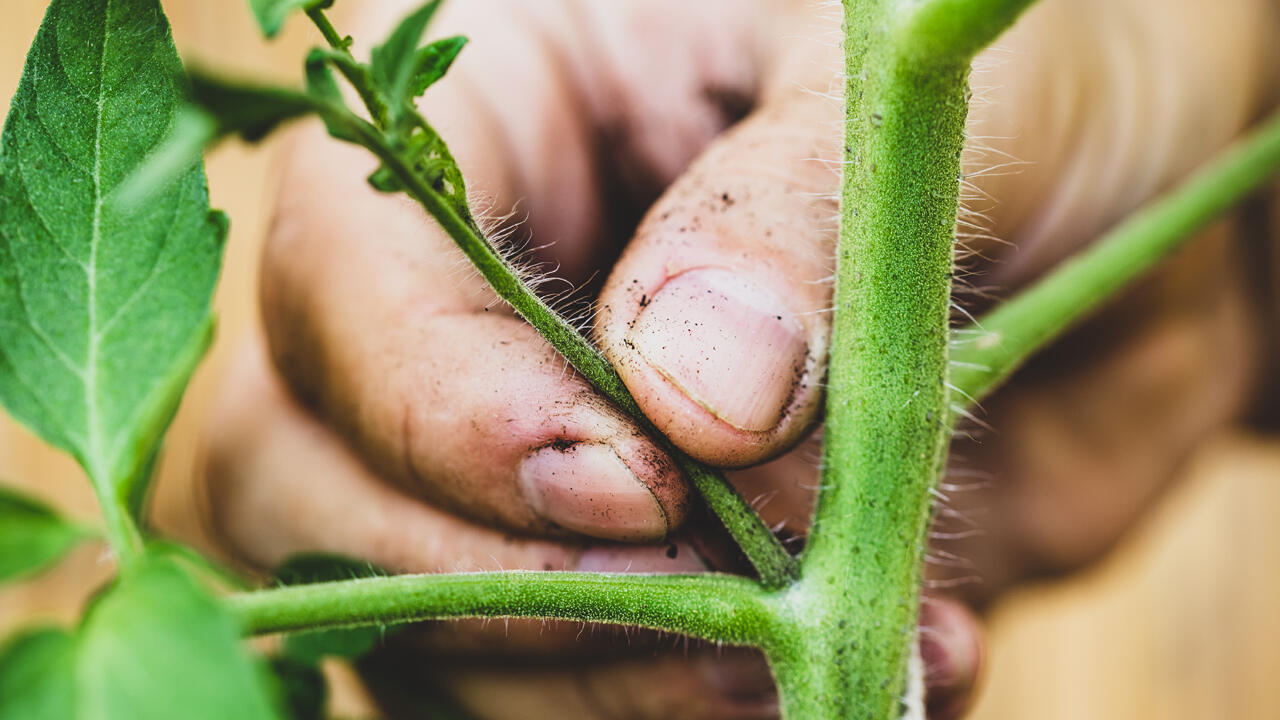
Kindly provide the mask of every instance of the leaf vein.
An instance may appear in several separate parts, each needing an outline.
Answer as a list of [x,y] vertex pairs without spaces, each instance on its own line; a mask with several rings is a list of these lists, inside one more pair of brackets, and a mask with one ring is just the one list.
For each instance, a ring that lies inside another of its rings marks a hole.
[[[0,234],[4,241],[5,250],[14,269],[15,296],[23,317],[35,337],[71,372],[83,380],[85,371],[69,357],[64,351],[60,349],[40,323],[36,320],[27,303],[24,290],[26,286],[22,276],[20,265],[15,262],[9,235],[5,234]],[[22,236],[21,228],[14,228],[17,233]],[[30,242],[23,237],[23,242]]]
[[[104,78],[108,43],[112,0],[106,0],[103,7],[102,40],[98,61],[98,90],[95,104],[93,194],[93,212],[89,264],[91,270],[88,274],[88,335],[85,384],[88,434],[90,447],[89,455],[94,466],[90,471],[90,475],[101,474],[103,464],[100,413],[98,405],[97,372],[98,343],[94,339],[97,335],[97,256],[101,235],[101,220],[103,204],[102,187],[102,126],[104,110]],[[94,482],[108,482],[109,478],[93,477]]]
[[[38,126],[44,131],[49,147],[53,148],[55,154],[63,159],[65,163],[88,176],[92,169],[80,163],[65,149],[56,141],[57,133],[47,123],[39,102],[40,94],[40,84],[36,80],[32,84],[32,96],[30,101],[32,108],[31,114],[35,119]],[[71,82],[65,67],[60,65],[67,84],[74,86]],[[83,95],[78,89],[76,94]]]
[[105,337],[115,324],[142,295],[149,285],[158,277],[176,230],[180,214],[179,209],[188,198],[189,188],[184,186],[180,200],[171,204],[173,210],[168,229],[165,234],[163,243],[156,255],[146,277],[135,288],[130,295],[112,314],[92,338],[93,343]]
[[[70,442],[73,434],[69,432],[67,427],[58,419],[59,417],[43,399],[42,393],[38,392],[34,384],[22,375],[19,364],[14,362],[2,342],[0,344],[0,355],[11,370],[11,375],[18,383],[24,389],[28,392],[35,404],[41,408],[49,422],[58,428],[60,434],[65,441]],[[18,286],[16,296],[26,318],[34,331],[35,327],[31,322],[21,291],[22,285],[21,279],[15,271],[15,282]],[[0,239],[3,243],[4,250],[12,266],[16,268],[8,235],[0,233]]]
[[48,222],[33,201],[25,175],[26,170],[19,155],[17,181],[23,190],[22,197],[26,199],[25,205],[48,236],[51,242],[71,261],[87,274],[89,273],[89,268],[86,262],[75,256],[52,229]]
[[11,375],[23,389],[27,391],[34,403],[42,409],[47,420],[57,428],[63,440],[69,444],[76,444],[73,440],[74,433],[69,432],[67,426],[60,421],[58,415],[54,413],[53,408],[44,401],[42,394],[33,383],[23,376],[18,368],[18,364],[13,362],[8,353],[0,345],[0,357],[11,370]]

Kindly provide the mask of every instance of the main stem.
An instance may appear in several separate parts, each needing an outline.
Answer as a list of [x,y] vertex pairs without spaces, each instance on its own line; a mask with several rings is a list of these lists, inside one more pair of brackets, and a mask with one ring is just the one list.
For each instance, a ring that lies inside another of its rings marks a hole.
[[[833,330],[828,397],[824,480],[810,545],[802,559],[803,582],[824,594],[823,616],[864,619],[839,638],[827,637],[820,645],[826,661],[802,668],[779,668],[779,674],[800,672],[826,696],[794,698],[800,707],[788,707],[789,717],[819,717],[809,705],[821,701],[824,718],[895,718],[905,683],[906,661],[915,630],[925,534],[931,508],[930,490],[937,481],[947,443],[947,341],[953,231],[957,206],[959,155],[963,140],[966,65],[928,74],[879,50],[876,59],[863,66],[876,77],[846,85],[850,116],[846,129],[850,151],[842,188],[842,222],[835,293],[837,318]],[[860,68],[851,54],[849,75],[856,78]]]
[[907,10],[894,1],[845,0],[845,159],[841,191],[841,227],[836,262],[835,307],[827,402],[824,478],[809,543],[801,562],[801,580],[790,605],[792,634],[776,647],[768,648],[787,718],[861,718],[883,720],[898,717],[917,620],[922,564],[933,489],[941,471],[949,437],[947,376],[948,328],[953,243],[967,102],[967,78],[971,55],[996,36],[1028,2],[986,0],[916,4]]

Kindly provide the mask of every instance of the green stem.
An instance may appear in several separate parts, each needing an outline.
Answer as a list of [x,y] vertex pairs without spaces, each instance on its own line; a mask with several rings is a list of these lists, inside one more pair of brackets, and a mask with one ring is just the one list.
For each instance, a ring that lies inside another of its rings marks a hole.
[[[809,543],[802,558],[800,593],[813,595],[792,623],[810,630],[799,635],[796,649],[771,652],[787,718],[888,718],[898,715],[917,618],[922,564],[933,489],[940,474],[949,437],[947,375],[948,327],[953,240],[967,105],[967,78],[972,54],[995,37],[1028,2],[944,1],[902,8],[895,3],[845,0],[846,152],[841,192],[841,223],[836,265],[835,308],[828,388],[824,475]],[[986,18],[996,4],[1006,9],[991,23]]]
[[643,627],[732,644],[756,644],[773,632],[774,620],[766,592],[749,579],[724,575],[699,575],[691,576],[512,571],[508,572],[391,576],[292,586],[229,596],[226,600],[247,634],[261,634],[311,629],[449,618],[488,617],[550,618]]
[[994,390],[1031,355],[1073,325],[1096,310],[1118,290],[1178,248],[1187,238],[1262,184],[1280,168],[1280,114],[1277,114],[1170,192],[1123,221],[1093,245],[1054,270],[1051,274],[996,308],[969,329],[957,331],[951,382],[958,393],[976,402]]
[[349,52],[349,41],[339,34],[322,9],[316,8],[307,8],[306,13],[321,33],[327,44],[336,50]]
[[376,89],[370,72],[367,67],[357,61],[351,53],[349,40],[340,36],[322,9],[309,7],[305,12],[321,33],[325,40],[334,51],[342,56],[343,60],[335,60],[333,64],[357,92],[368,110],[376,126],[385,129],[389,122],[389,112],[386,104]]
[[770,587],[781,587],[796,577],[796,562],[741,495],[726,481],[721,473],[689,457],[670,444],[645,416],[612,365],[570,323],[551,308],[526,285],[517,272],[469,219],[463,217],[431,187],[377,130],[346,112],[328,109],[326,116],[350,129],[400,180],[408,194],[417,200],[455,242],[499,296],[509,304],[527,321],[581,374],[609,399],[625,411],[672,455],[759,573],[762,583]]
[[[756,570],[764,587],[772,589],[784,587],[797,579],[799,572],[797,563],[750,505],[732,485],[728,483],[723,474],[689,457],[664,440],[663,444],[678,463],[704,501],[717,517]],[[651,436],[663,438],[656,430],[650,430]]]
[[972,58],[991,43],[1013,23],[1035,0],[922,0],[903,12],[895,23],[895,35],[902,41],[897,43],[904,56],[910,56],[916,61],[937,65],[950,64],[968,65]]
[[106,483],[101,483],[93,482],[103,517],[106,537],[116,555],[121,567],[128,567],[141,555],[143,548],[142,536],[128,509],[128,499],[120,496],[116,486]]

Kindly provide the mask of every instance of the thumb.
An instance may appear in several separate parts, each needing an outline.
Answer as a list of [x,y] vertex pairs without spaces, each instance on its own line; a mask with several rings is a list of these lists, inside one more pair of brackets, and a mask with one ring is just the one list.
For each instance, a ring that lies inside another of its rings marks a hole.
[[651,209],[602,291],[596,330],[602,346],[647,415],[678,447],[703,460],[726,467],[757,463],[794,445],[815,422],[820,403],[819,385],[825,370],[834,212],[837,103],[795,90],[761,109],[711,145]]

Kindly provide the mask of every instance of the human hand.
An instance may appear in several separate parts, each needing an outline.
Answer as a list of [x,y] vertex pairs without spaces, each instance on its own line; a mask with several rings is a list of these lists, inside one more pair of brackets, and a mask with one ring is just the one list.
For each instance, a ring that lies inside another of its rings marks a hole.
[[[826,92],[836,84],[833,19],[797,2],[472,2],[450,6],[437,28],[474,39],[448,81],[432,89],[425,109],[497,215],[518,206],[538,252],[576,284],[609,267],[594,324],[599,341],[650,418],[682,449],[710,463],[749,468],[730,476],[789,536],[802,537],[815,478],[813,446],[800,445],[820,417],[840,114]],[[393,570],[423,572],[509,568],[687,572],[732,565],[699,522],[684,530],[690,492],[668,457],[570,371],[535,333],[498,304],[450,243],[415,206],[364,186],[372,162],[308,126],[295,137],[286,159],[279,208],[263,267],[263,306],[271,357],[297,401],[286,394],[259,354],[246,358],[213,431],[208,479],[215,523],[239,557],[268,568],[296,551],[321,550],[361,557]],[[1061,344],[990,402],[985,416],[1001,433],[958,448],[971,468],[997,473],[992,485],[950,497],[958,515],[991,506],[986,536],[939,543],[940,551],[972,562],[957,578],[935,569],[938,581],[986,577],[969,599],[982,599],[1026,575],[1073,566],[1104,548],[1155,494],[1186,445],[1239,410],[1249,381],[1251,331],[1222,237],[1183,254],[1115,311]],[[1150,2],[1048,2],[983,62],[996,62],[975,83],[993,88],[972,124],[992,152],[969,167],[993,167],[1002,151],[1028,163],[1016,176],[977,176],[978,188],[1000,201],[986,208],[991,234],[1014,242],[1012,248],[970,238],[1003,293],[1032,279],[1238,133],[1257,106],[1260,40],[1259,2],[1239,0],[1209,9]],[[585,668],[577,628],[543,634],[541,624],[512,624],[510,637],[469,624],[431,625],[419,650],[480,659],[436,672],[465,706],[486,717],[582,716],[741,717],[771,714],[767,676],[755,655],[628,658]],[[941,600],[926,604],[936,718],[953,711],[969,688],[979,660],[974,627],[962,610]],[[367,23],[382,28],[407,8],[380,3]],[[486,658],[497,651],[537,669],[494,668]],[[1105,17],[1125,21],[1111,38],[1095,35]],[[657,196],[617,261],[631,224]],[[1101,49],[1117,58],[1093,64]]]

